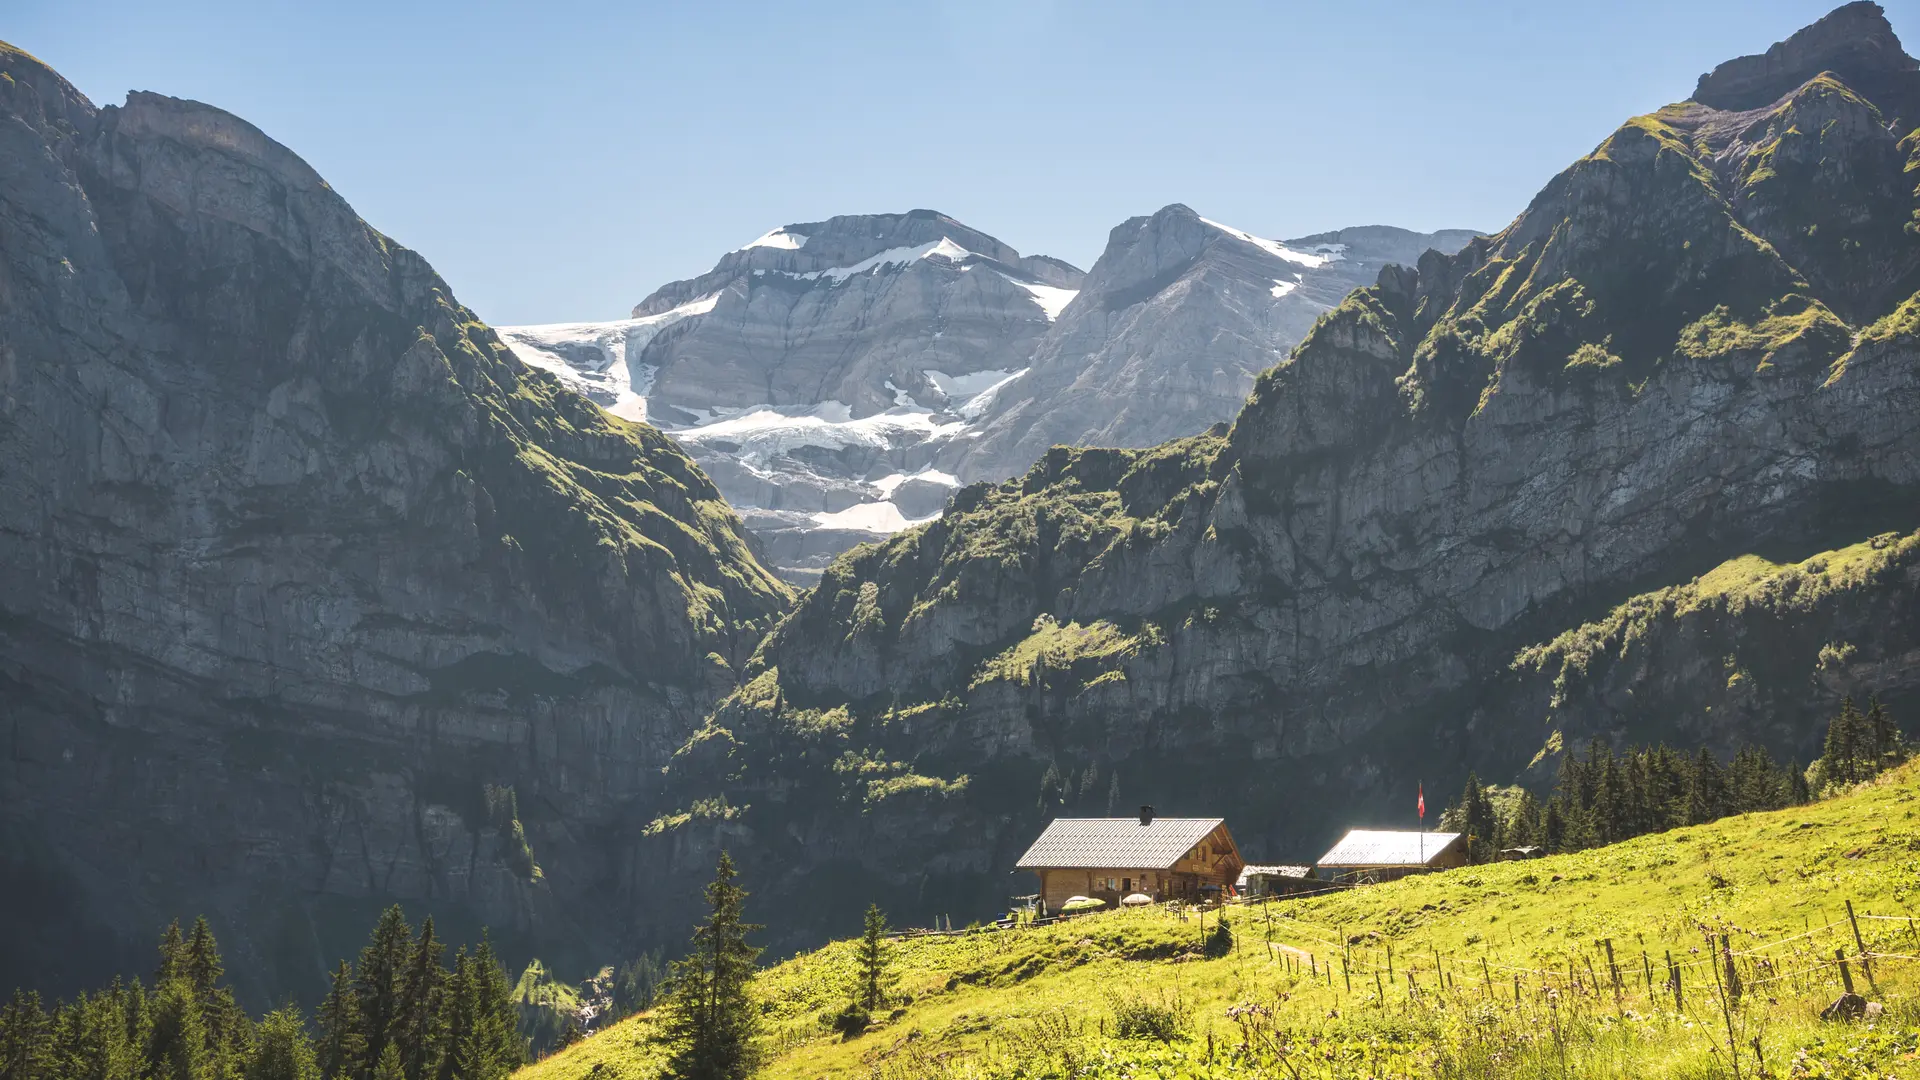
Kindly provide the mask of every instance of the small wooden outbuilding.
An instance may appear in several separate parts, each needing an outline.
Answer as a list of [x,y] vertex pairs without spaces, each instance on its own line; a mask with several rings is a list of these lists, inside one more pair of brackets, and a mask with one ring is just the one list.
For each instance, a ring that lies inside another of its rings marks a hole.
[[1157,901],[1177,899],[1197,900],[1235,886],[1244,863],[1222,818],[1156,818],[1151,806],[1143,806],[1137,818],[1055,818],[1017,863],[1017,868],[1038,874],[1043,903],[1048,911],[1055,911],[1072,896],[1081,895],[1102,899],[1115,906],[1129,893],[1142,892]]
[[1370,883],[1392,880],[1411,874],[1466,865],[1468,861],[1466,837],[1462,833],[1352,829],[1315,864],[1320,878],[1347,883]]
[[1248,864],[1242,869],[1237,886],[1239,892],[1247,897],[1282,896],[1312,891],[1324,885],[1316,877],[1314,867],[1307,865],[1260,865]]

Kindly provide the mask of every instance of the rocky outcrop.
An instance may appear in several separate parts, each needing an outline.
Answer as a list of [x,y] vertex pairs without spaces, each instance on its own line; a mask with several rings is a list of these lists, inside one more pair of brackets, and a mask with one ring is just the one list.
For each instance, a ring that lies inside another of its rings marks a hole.
[[[632,928],[604,914],[646,883],[647,864],[628,858],[626,813],[738,671],[790,595],[757,563],[741,525],[691,459],[652,427],[615,419],[514,358],[420,257],[369,228],[306,163],[244,121],[206,105],[143,93],[99,110],[39,61],[0,45],[0,641],[0,830],[8,908],[0,981],[59,990],[146,968],[153,932],[171,918],[210,915],[243,990],[258,1001],[323,990],[323,968],[356,946],[376,908],[394,899],[429,908],[460,937],[487,923],[514,954],[612,955]],[[533,859],[517,847],[490,786],[514,788]]]
[[[1052,450],[1022,480],[963,488],[942,521],[844,557],[762,646],[750,678],[669,771],[669,799],[727,796],[729,841],[768,886],[794,893],[850,880],[918,911],[934,896],[986,910],[1006,891],[1004,873],[1045,814],[1151,802],[1166,812],[1226,814],[1244,850],[1276,861],[1308,858],[1342,826],[1404,820],[1416,783],[1448,791],[1473,767],[1484,777],[1520,775],[1557,725],[1619,738],[1765,739],[1779,756],[1806,758],[1832,705],[1807,692],[1761,728],[1642,711],[1620,721],[1603,695],[1589,711],[1555,719],[1541,668],[1515,670],[1514,659],[1650,589],[1678,585],[1752,552],[1783,563],[1913,525],[1920,480],[1920,298],[1902,144],[1870,90],[1911,67],[1903,53],[1878,69],[1814,76],[1743,112],[1690,101],[1632,120],[1556,177],[1502,233],[1386,271],[1327,315],[1287,360],[1262,373],[1229,432],[1138,450]],[[1177,212],[1141,237],[1181,265],[1208,227]],[[1910,664],[1883,664],[1883,694],[1911,694]],[[1834,688],[1871,683],[1835,648]],[[1073,311],[1090,311],[1107,269],[1096,265]],[[693,849],[713,832],[688,819],[671,842]],[[1870,275],[1841,265],[1840,249],[1870,262]],[[1836,641],[1859,635],[1836,616]],[[1836,40],[1829,25],[1798,40]]]
[[1322,315],[1392,262],[1412,263],[1431,247],[1452,254],[1477,234],[1462,229],[1426,235],[1383,226],[1353,228],[1278,243],[1202,217],[1181,204],[1116,226],[1075,302],[1041,341],[1022,374],[997,391],[976,420],[977,437],[953,443],[941,460],[963,481],[1000,479],[1022,473],[1054,444],[1141,447],[1197,433],[1237,413],[1258,374],[1283,359]]

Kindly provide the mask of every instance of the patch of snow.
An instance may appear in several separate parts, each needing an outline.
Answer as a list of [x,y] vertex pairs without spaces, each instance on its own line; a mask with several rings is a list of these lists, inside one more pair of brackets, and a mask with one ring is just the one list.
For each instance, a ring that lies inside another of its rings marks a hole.
[[546,324],[495,328],[497,333],[523,363],[554,373],[563,383],[589,397],[613,415],[644,422],[648,416],[646,396],[651,392],[657,366],[634,362],[657,333],[686,318],[711,313],[721,294],[716,292],[663,312],[642,318],[602,322]]
[[1041,308],[1049,322],[1055,321],[1061,312],[1073,298],[1078,295],[1078,290],[1055,287],[1022,281],[1000,272],[1000,276],[1029,293],[1031,297]]
[[1006,386],[1026,373],[1029,369],[1023,368],[1012,372],[971,398],[956,410],[964,419],[970,421],[980,418],[996,399],[999,394]]
[[1261,238],[1219,222],[1201,217],[1200,221],[1212,227],[1258,247],[1279,258],[1309,268],[1317,268],[1334,259],[1327,256],[1307,253],[1289,248],[1277,241]]
[[859,504],[833,513],[822,512],[811,514],[811,520],[821,527],[859,530],[877,533],[895,533],[935,519],[938,515],[917,519],[906,519],[895,504],[889,501]]
[[891,499],[895,491],[908,480],[921,480],[949,487],[958,488],[961,484],[954,474],[932,469],[924,469],[911,474],[897,472],[868,483],[881,491],[886,498]]
[[1009,377],[1015,372],[989,369],[956,376],[951,376],[936,369],[928,369],[923,372],[937,389],[951,401],[958,402],[974,397]]
[[738,250],[746,250],[758,247],[792,250],[803,248],[809,239],[806,235],[788,232],[784,226],[766,233]]
[[894,405],[904,407],[916,407],[917,403],[907,391],[895,385],[890,378],[884,381],[884,388],[892,392]]
[[1273,285],[1270,291],[1273,298],[1282,298],[1299,286],[1297,282],[1291,282],[1273,278]]
[[896,265],[904,265],[934,256],[958,263],[976,255],[945,236],[937,241],[915,246],[891,248],[848,266],[803,272],[772,270],[765,273],[776,273],[799,280],[828,280],[837,285],[853,277]]
[[806,409],[761,406],[721,420],[672,431],[673,436],[684,443],[697,444],[720,440],[740,446],[737,457],[749,466],[760,466],[772,458],[806,446],[834,451],[855,447],[884,451],[958,436],[966,425],[957,422],[941,423],[928,409],[896,407],[872,416],[853,419],[847,404],[831,400]]
[[1349,245],[1334,243],[1315,244],[1311,249],[1312,253],[1323,257],[1328,261],[1344,261]]

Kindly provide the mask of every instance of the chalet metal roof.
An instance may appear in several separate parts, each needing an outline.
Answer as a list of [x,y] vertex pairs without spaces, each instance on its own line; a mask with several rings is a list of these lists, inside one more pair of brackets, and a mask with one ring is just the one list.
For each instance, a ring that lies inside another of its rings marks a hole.
[[1238,880],[1240,888],[1245,888],[1252,877],[1261,876],[1306,879],[1314,868],[1310,866],[1287,864],[1265,865],[1249,864],[1243,867]]
[[1136,817],[1119,818],[1055,818],[1017,863],[1017,868],[1132,869],[1169,869],[1225,820],[1220,818],[1157,818],[1143,826]]
[[1460,837],[1460,833],[1376,830],[1355,829],[1351,831],[1318,861],[1320,866],[1352,867],[1417,866],[1430,862]]

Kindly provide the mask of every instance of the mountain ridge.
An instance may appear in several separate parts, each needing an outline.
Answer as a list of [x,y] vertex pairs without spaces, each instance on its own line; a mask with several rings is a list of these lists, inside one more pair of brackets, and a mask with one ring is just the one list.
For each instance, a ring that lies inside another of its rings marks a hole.
[[[613,418],[515,359],[419,256],[369,227],[302,159],[243,120],[201,103],[141,92],[99,109],[44,63],[0,46],[0,339],[0,686],[11,747],[0,768],[0,826],[10,912],[2,966],[16,983],[65,988],[144,963],[153,928],[186,909],[208,914],[260,1000],[321,977],[321,961],[350,947],[367,906],[387,900],[434,904],[449,924],[488,924],[518,948],[598,953],[618,946],[619,928],[592,925],[589,899],[620,890],[620,814],[734,676],[792,594],[756,562],[747,532],[692,460],[655,429]],[[492,813],[489,786],[517,789],[524,822]]]
[[[1618,734],[1606,708],[1555,709],[1514,657],[1639,595],[1761,549],[1792,560],[1915,526],[1909,509],[1920,481],[1920,435],[1907,419],[1917,404],[1914,194],[1904,178],[1906,142],[1857,86],[1819,74],[1762,108],[1733,113],[1689,101],[1629,120],[1547,184],[1507,230],[1381,273],[1326,314],[1287,359],[1265,370],[1228,430],[1138,450],[1054,447],[1021,479],[963,487],[942,520],[841,558],[763,644],[744,684],[669,772],[668,802],[723,793],[754,811],[730,823],[735,853],[780,889],[824,888],[822,861],[787,838],[831,831],[838,841],[833,877],[910,905],[928,889],[988,902],[996,876],[1036,812],[1102,781],[1167,813],[1226,812],[1245,846],[1312,844],[1334,804],[1364,814],[1425,777],[1518,773],[1551,746]],[[1859,654],[1819,672],[1820,685],[1911,700],[1915,687],[1865,681],[1911,669]],[[1820,608],[1807,634],[1851,635],[1870,598]],[[842,752],[903,786],[862,792],[825,764]],[[1739,708],[1692,727],[1707,743],[1726,744],[1754,714]],[[917,852],[918,875],[858,860],[867,845]],[[1778,755],[1805,757],[1810,747],[1780,736],[1785,718],[1762,731]],[[1794,647],[1776,681],[1810,677],[1811,652]],[[1680,722],[1639,714],[1640,738],[1661,738]],[[835,815],[834,798],[861,804],[859,821]],[[704,830],[690,822],[676,844],[697,845]]]

